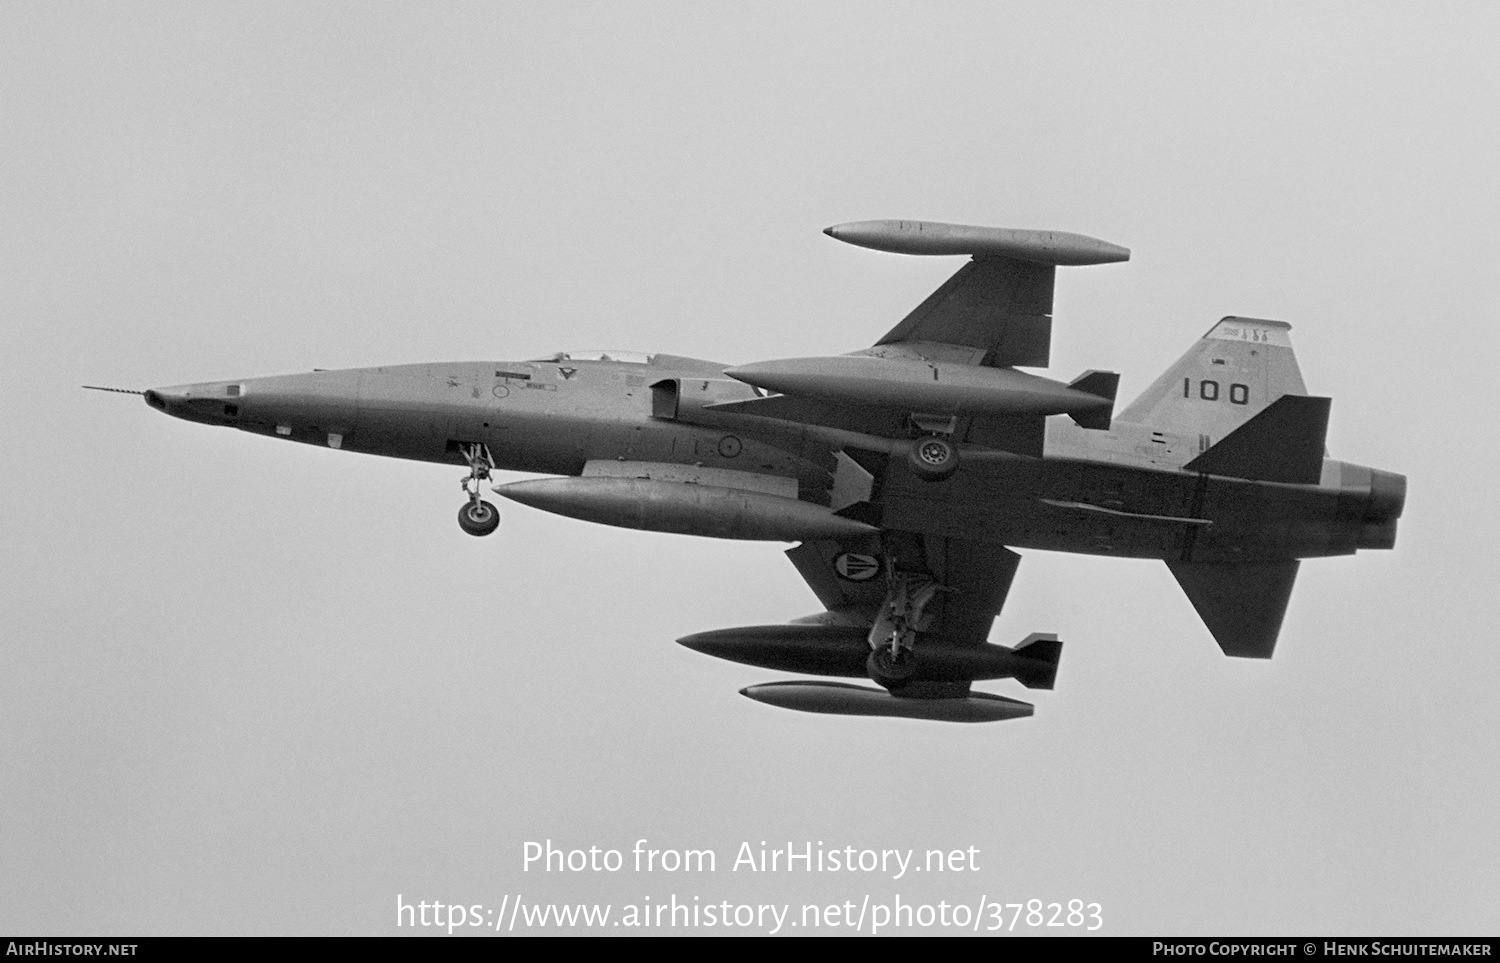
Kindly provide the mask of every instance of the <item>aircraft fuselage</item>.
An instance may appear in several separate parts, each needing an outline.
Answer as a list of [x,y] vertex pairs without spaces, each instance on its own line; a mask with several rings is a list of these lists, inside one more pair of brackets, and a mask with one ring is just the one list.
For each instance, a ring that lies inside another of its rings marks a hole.
[[[796,480],[799,498],[827,504],[832,452],[842,438],[824,429],[744,415],[701,413],[697,424],[653,410],[653,385],[672,378],[719,401],[758,398],[755,388],[722,377],[723,365],[656,355],[650,363],[565,358],[557,361],[439,363],[353,369],[192,384],[149,391],[148,404],[176,417],[327,448],[462,466],[464,445],[484,444],[498,469],[554,475],[581,475],[589,461],[677,464]],[[880,527],[1053,551],[1188,561],[1244,562],[1348,554],[1359,548],[1389,548],[1405,487],[1401,477],[1329,459],[1316,486],[1252,481],[1182,470],[1202,443],[1142,426],[1116,423],[1108,432],[1081,429],[1061,417],[1050,420],[1044,458],[985,451],[966,456],[965,468],[946,481],[928,482],[903,469],[896,458],[879,483]]]

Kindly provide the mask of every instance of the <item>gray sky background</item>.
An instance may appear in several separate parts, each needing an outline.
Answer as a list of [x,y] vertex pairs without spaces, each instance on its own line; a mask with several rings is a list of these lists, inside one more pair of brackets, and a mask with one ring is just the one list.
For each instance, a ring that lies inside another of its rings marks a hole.
[[[1100,902],[1110,934],[1474,934],[1500,931],[1496,478],[1499,21],[1493,4],[301,4],[0,4],[0,499],[0,932],[48,934],[395,933],[395,897],[497,906],[506,894],[536,900],[792,902],[876,899]],[[136,399],[79,391],[84,382],[128,387],[418,360],[527,358],[570,347],[658,350],[735,362],[856,350],[884,332],[960,264],[863,252],[820,235],[830,223],[888,216],[1079,231],[1132,247],[1130,264],[1060,270],[1053,372],[1116,368],[1130,398],[1225,313],[1288,319],[1310,391],[1333,396],[1332,455],[1411,476],[1397,550],[1305,563],[1273,662],[1225,660],[1162,564],[1027,552],[994,641],[1054,630],[1067,642],[1058,683],[1030,720],[971,727],[798,715],[749,702],[735,690],[779,675],[694,655],[671,640],[699,629],[787,620],[819,608],[779,548],[608,529],[511,506],[492,539],[458,532],[459,471],[284,444],[159,417]],[[740,841],[876,848],[978,848],[979,872],[907,877],[730,872]],[[550,838],[559,846],[714,848],[714,875],[523,873],[522,843]]]

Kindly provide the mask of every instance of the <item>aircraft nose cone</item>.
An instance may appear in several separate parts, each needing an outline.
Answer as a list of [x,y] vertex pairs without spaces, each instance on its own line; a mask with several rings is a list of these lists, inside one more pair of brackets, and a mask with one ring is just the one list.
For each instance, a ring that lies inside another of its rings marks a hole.
[[143,393],[147,404],[158,410],[169,412],[182,407],[192,401],[208,397],[211,393],[203,385],[176,385],[174,386],[152,388]]
[[174,417],[196,422],[212,424],[226,424],[238,415],[239,387],[228,383],[206,383],[153,388],[143,392],[145,402],[154,409]]

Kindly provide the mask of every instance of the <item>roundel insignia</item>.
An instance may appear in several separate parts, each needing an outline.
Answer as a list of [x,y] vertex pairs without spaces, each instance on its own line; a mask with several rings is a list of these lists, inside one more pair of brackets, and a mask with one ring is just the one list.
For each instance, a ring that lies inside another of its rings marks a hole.
[[874,578],[880,571],[879,557],[872,555],[846,552],[837,556],[834,562],[835,571],[840,578],[855,582],[863,582]]
[[741,440],[735,436],[731,435],[726,435],[719,440],[717,447],[717,451],[722,457],[729,458],[737,457],[741,453],[743,446]]

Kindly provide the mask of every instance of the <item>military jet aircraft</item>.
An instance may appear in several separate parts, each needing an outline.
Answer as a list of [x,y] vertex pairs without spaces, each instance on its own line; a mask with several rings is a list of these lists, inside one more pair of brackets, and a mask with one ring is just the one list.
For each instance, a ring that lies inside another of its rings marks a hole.
[[804,711],[975,722],[1031,715],[1030,703],[970,689],[974,681],[1013,677],[1028,688],[1052,688],[1062,647],[1055,635],[1034,633],[1012,649],[986,641],[1017,569],[1020,548],[1164,560],[1227,656],[1270,658],[1301,559],[1392,548],[1407,489],[1405,477],[1325,457],[1329,399],[1308,395],[1283,322],[1232,316],[1219,321],[1137,399],[1113,415],[1117,374],[1090,370],[1065,383],[1018,369],[1048,367],[1055,268],[1128,260],[1128,249],[1082,235],[904,221],[870,221],[833,226],[824,232],[843,242],[901,254],[968,256],[966,265],[871,347],[836,357],[795,358],[735,366],[663,354],[578,352],[519,362],[470,361],[366,368],[188,384],[142,392],[150,407],[183,419],[332,448],[467,467],[459,525],[472,536],[494,533],[500,516],[481,491],[495,469],[559,476],[494,485],[493,492],[534,508],[615,526],[723,538],[797,542],[787,555],[826,610],[790,624],[717,629],[678,640],[696,651],[770,669],[873,680],[880,687],[821,681],[772,682],[741,690],[759,702]]

